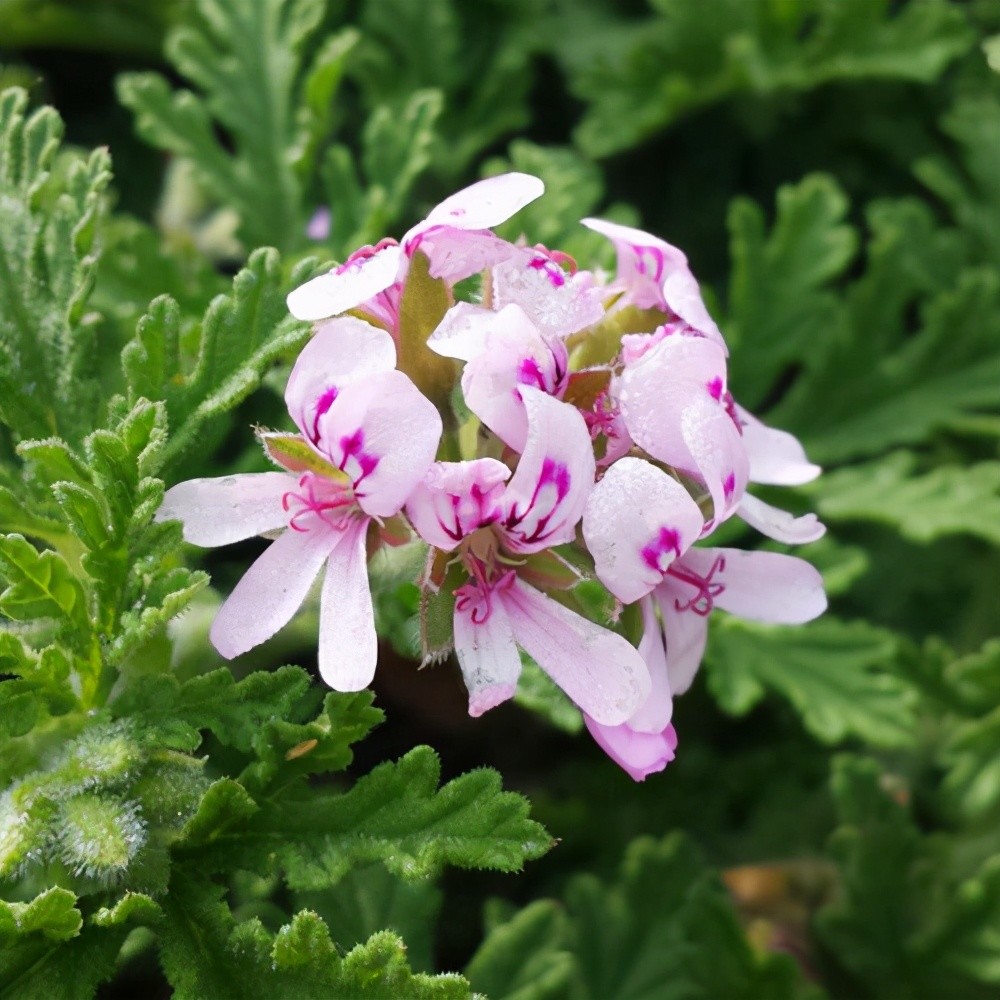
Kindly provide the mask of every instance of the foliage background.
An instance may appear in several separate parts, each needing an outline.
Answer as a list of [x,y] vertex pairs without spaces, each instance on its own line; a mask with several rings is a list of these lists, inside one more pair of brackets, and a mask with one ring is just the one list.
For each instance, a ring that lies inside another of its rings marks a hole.
[[[13,90],[0,101],[0,382],[0,552],[2,801],[0,824],[0,982],[5,996],[231,995],[577,997],[992,997],[1000,983],[1000,9],[992,0],[629,0],[329,0],[0,0],[0,83],[26,88],[30,108],[53,104],[66,124],[46,112],[29,127]],[[326,697],[315,682],[311,616],[225,672],[205,639],[211,612],[261,546],[180,553],[175,530],[149,524],[164,482],[262,467],[250,425],[283,426],[280,387],[305,330],[285,317],[282,295],[320,262],[404,229],[453,188],[510,165],[542,175],[549,191],[515,226],[590,263],[605,251],[575,220],[593,212],[640,224],[686,249],[732,348],[731,384],[742,403],[800,436],[827,472],[797,498],[828,521],[830,535],[804,552],[825,572],[831,614],[795,630],[717,621],[701,678],[676,709],[681,752],[666,773],[635,786],[583,738],[544,686],[473,722],[452,667],[417,674],[412,663],[414,595],[403,564],[377,567],[380,629],[386,639],[374,693],[385,722],[363,697]],[[317,205],[332,210],[330,238],[314,244],[305,229]]]

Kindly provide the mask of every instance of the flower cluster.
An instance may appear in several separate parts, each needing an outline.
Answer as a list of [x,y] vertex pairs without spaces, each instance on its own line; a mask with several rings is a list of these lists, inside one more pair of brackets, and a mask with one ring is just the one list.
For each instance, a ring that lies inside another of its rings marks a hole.
[[[315,327],[291,374],[284,397],[299,434],[262,433],[264,448],[283,471],[190,481],[169,490],[159,517],[182,519],[188,541],[216,546],[259,534],[279,533],[224,603],[211,629],[212,642],[231,658],[266,640],[293,617],[325,563],[320,606],[319,667],[323,680],[340,691],[363,689],[373,678],[378,652],[366,563],[376,549],[418,536],[429,549],[423,578],[425,658],[430,661],[455,650],[469,693],[469,711],[475,717],[513,696],[527,653],[580,708],[593,738],[636,780],[662,769],[675,753],[671,700],[690,686],[704,650],[709,615],[716,607],[761,622],[799,623],[821,614],[826,602],[818,572],[791,555],[697,545],[733,515],[782,543],[816,540],[825,530],[813,515],[795,518],[751,495],[748,484],[802,484],[819,474],[793,436],[767,427],[737,405],[727,386],[727,348],[681,250],[644,232],[593,218],[582,223],[612,241],[618,257],[615,277],[583,270],[561,251],[503,240],[491,230],[543,193],[541,180],[514,172],[474,184],[440,204],[399,242],[386,238],[289,294],[289,311]],[[582,609],[579,586],[589,579],[609,591],[607,620],[595,622]]]

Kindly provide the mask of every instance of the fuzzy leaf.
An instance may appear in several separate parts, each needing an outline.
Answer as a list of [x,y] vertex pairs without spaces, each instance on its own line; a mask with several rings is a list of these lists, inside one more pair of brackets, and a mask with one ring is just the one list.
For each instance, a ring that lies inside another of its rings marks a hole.
[[[326,108],[316,109],[319,97],[332,97],[346,51],[341,47],[325,47],[320,54],[333,77],[320,83],[316,76],[324,71],[316,64],[305,75],[303,61],[306,44],[324,13],[320,0],[270,0],[234,5],[213,0],[199,0],[185,9],[183,22],[167,37],[167,56],[181,74],[200,88],[202,95],[186,90],[174,91],[163,77],[153,73],[127,74],[119,78],[118,98],[135,113],[137,130],[146,141],[192,163],[204,188],[220,203],[231,207],[239,219],[239,235],[245,246],[278,245],[283,251],[304,244],[307,211],[301,177],[317,144],[316,132],[324,128]],[[304,105],[301,101],[304,74],[310,92]],[[221,126],[228,138],[217,137],[216,128]]]
[[139,322],[135,336],[122,352],[122,361],[131,399],[143,397],[165,403],[172,435],[161,456],[164,464],[172,463],[196,445],[210,421],[237,405],[255,389],[277,358],[302,344],[309,328],[288,317],[278,257],[274,250],[262,249],[252,253],[245,268],[235,276],[231,294],[214,298],[199,326],[191,358],[181,347],[181,316],[175,301],[166,296],[158,298]]
[[912,702],[905,685],[884,670],[895,654],[898,642],[892,634],[861,621],[845,622],[829,616],[796,628],[759,625],[728,617],[713,624],[707,657],[709,688],[726,711],[742,715],[763,698],[766,689],[773,689],[790,700],[809,730],[823,742],[834,743],[854,734],[878,746],[896,746],[908,743],[913,737]]
[[551,844],[542,826],[527,818],[527,802],[517,794],[501,791],[498,774],[484,769],[470,772],[438,788],[440,768],[436,755],[427,747],[418,747],[397,762],[379,765],[345,794],[324,794],[293,787],[269,798],[265,806],[238,826],[221,833],[213,830],[207,843],[192,834],[184,851],[197,852],[198,862],[218,871],[234,866],[267,873],[276,859],[292,888],[306,890],[330,887],[355,866],[381,861],[393,873],[411,879],[425,878],[448,864],[469,868],[490,868],[505,871],[519,870],[525,860],[543,855]]
[[141,719],[145,724],[166,730],[172,740],[192,751],[200,742],[197,730],[206,729],[225,744],[247,752],[261,737],[262,727],[271,720],[284,718],[309,687],[309,676],[299,667],[285,666],[275,671],[258,671],[237,682],[229,670],[222,668],[181,683],[171,674],[146,678],[141,683],[130,685],[111,706],[116,717]]
[[175,878],[163,904],[168,920],[160,934],[161,962],[178,1000],[231,1000],[300,1000],[304,997],[335,997],[356,1000],[380,1000],[391,995],[416,1000],[472,1000],[468,985],[459,975],[432,976],[411,973],[401,939],[384,931],[341,957],[330,937],[327,927],[317,915],[304,909],[272,936],[257,919],[237,924],[222,898],[223,887],[180,875]]
[[111,177],[107,150],[96,150],[87,160],[73,155],[59,172],[52,172],[64,125],[52,108],[43,108],[26,117],[27,93],[15,88],[0,93],[0,196],[4,220],[0,232],[0,418],[20,439],[57,434],[76,442],[94,423],[99,406],[97,374],[105,357],[94,339],[95,322],[85,311],[98,257],[97,237],[105,209],[103,193]]

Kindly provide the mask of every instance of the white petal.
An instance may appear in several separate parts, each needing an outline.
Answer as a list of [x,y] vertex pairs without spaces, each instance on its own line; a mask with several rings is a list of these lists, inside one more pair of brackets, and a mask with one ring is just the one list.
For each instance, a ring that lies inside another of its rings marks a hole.
[[649,670],[651,681],[651,690],[645,701],[628,721],[629,727],[637,733],[651,734],[662,733],[672,719],[673,701],[669,677],[663,629],[653,609],[652,598],[647,598],[642,603],[644,630],[639,646],[639,651]]
[[368,518],[359,518],[343,531],[329,557],[321,595],[318,657],[320,674],[328,685],[337,691],[358,691],[368,686],[374,676],[377,659],[377,642],[372,601],[367,571],[366,538]]
[[492,310],[468,302],[458,302],[447,311],[442,321],[428,338],[427,346],[440,355],[464,361],[468,361],[485,351],[488,334],[495,321],[496,315]]
[[787,544],[803,544],[817,540],[825,534],[826,529],[814,513],[810,513],[796,517],[785,511],[774,507],[749,494],[745,494],[739,504],[737,513],[747,524],[769,537]]
[[731,515],[744,494],[749,474],[749,460],[739,431],[726,410],[713,399],[706,395],[695,400],[681,415],[681,433],[686,446],[693,459],[697,473],[705,483],[712,497],[714,521],[720,523]]
[[305,532],[288,529],[252,564],[219,610],[210,631],[211,642],[223,657],[230,659],[266,641],[289,621],[304,601],[315,578],[336,541],[336,531],[327,527],[318,527]]
[[395,283],[402,256],[401,248],[396,245],[388,245],[368,256],[340,266],[307,282],[290,293],[285,300],[289,311],[297,319],[311,322],[337,315],[357,306]]
[[208,547],[221,546],[285,527],[289,518],[282,506],[282,496],[296,487],[297,477],[281,472],[269,472],[190,480],[179,484],[167,491],[154,520],[159,522],[176,519],[182,521],[184,538],[190,543]]
[[515,580],[508,589],[498,590],[497,596],[507,610],[516,641],[584,712],[603,725],[617,725],[629,719],[645,700],[651,688],[649,672],[639,652],[621,636],[597,625],[519,580]]
[[521,663],[508,615],[500,600],[493,600],[489,615],[483,623],[474,623],[470,612],[462,613],[456,608],[454,615],[454,643],[457,656],[469,694],[469,715],[477,717],[513,696],[521,670]]
[[723,335],[705,307],[697,281],[686,266],[677,269],[668,274],[663,285],[663,295],[668,306],[678,317],[722,347],[728,354]]
[[661,470],[641,459],[625,457],[611,466],[589,495],[583,514],[583,534],[594,561],[597,575],[613,594],[626,604],[638,600],[659,584],[669,563],[697,540],[704,520],[698,506],[681,485]]
[[423,226],[446,225],[457,229],[470,230],[489,229],[505,221],[544,193],[544,184],[538,177],[518,172],[511,172],[479,181],[457,192],[436,206],[424,221]]
[[743,425],[743,438],[750,462],[750,481],[765,484],[794,486],[813,481],[821,472],[821,468],[809,461],[802,445],[796,437],[784,431],[768,427],[743,408],[737,405],[736,410]]
[[724,585],[725,590],[714,599],[715,605],[737,616],[764,622],[786,624],[800,624],[814,619],[825,611],[827,604],[822,578],[816,569],[804,560],[784,554],[726,548],[693,549],[685,555],[685,565],[704,577],[721,556],[725,563],[713,576],[713,581]]
[[668,577],[655,593],[661,612],[666,642],[666,660],[670,687],[675,697],[688,690],[697,672],[703,656],[708,634],[708,616],[702,616],[691,610],[678,610],[675,602],[679,599],[683,605],[687,599],[687,593],[675,586],[676,582]]

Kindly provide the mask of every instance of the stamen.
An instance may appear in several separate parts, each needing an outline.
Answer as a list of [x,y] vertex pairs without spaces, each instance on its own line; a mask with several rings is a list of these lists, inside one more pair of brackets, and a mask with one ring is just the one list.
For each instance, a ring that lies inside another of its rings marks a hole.
[[[350,491],[331,483],[319,480],[314,473],[305,473],[299,480],[299,486],[302,492],[288,491],[282,496],[282,507],[284,511],[291,512],[293,505],[298,507],[289,519],[289,526],[292,530],[305,533],[310,530],[310,524],[301,522],[310,515],[315,515],[331,527],[341,531],[346,525],[354,503],[354,498]],[[326,495],[318,495],[318,487]],[[330,514],[333,511],[340,511],[337,515]]]
[[384,238],[376,244],[364,246],[355,251],[340,265],[334,269],[334,273],[339,275],[351,270],[357,270],[358,266],[387,247],[398,245],[397,241],[391,238]]
[[715,599],[725,591],[725,584],[713,582],[714,574],[723,572],[725,568],[725,556],[719,555],[713,563],[705,577],[699,576],[687,566],[679,567],[675,564],[668,567],[667,574],[695,588],[697,592],[693,598],[682,604],[679,598],[675,599],[675,608],[679,611],[690,610],[702,617],[708,616],[713,609]]

